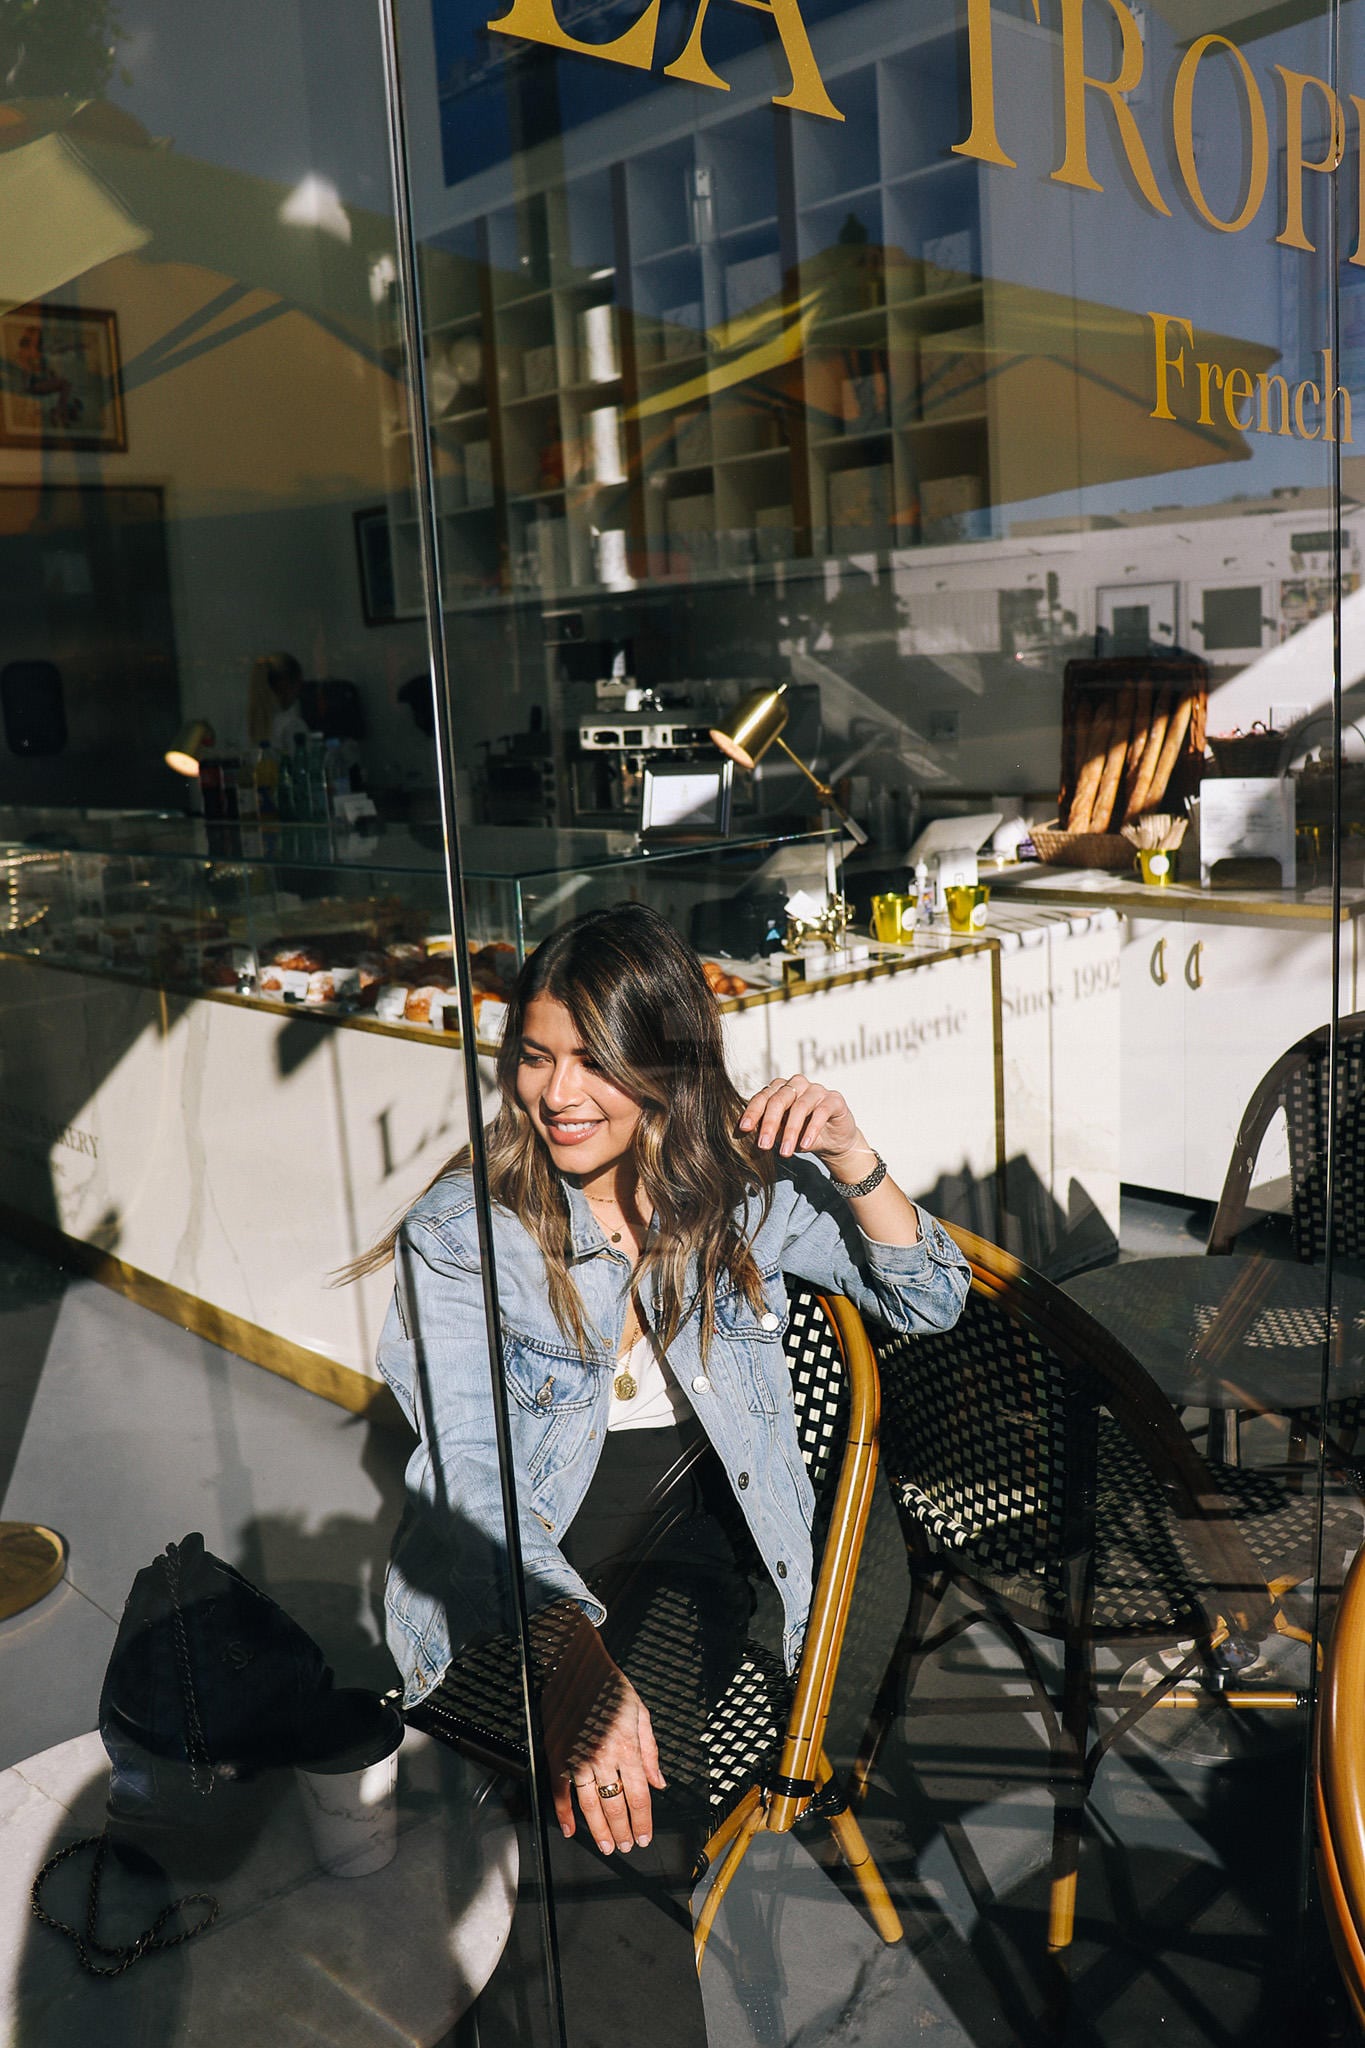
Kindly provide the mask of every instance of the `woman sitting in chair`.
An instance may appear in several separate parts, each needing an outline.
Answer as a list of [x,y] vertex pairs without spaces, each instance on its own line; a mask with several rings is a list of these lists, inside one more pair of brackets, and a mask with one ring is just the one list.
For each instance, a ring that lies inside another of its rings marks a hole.
[[[618,2044],[645,2026],[653,2041],[705,2043],[690,1933],[689,1880],[708,1825],[701,1730],[767,1600],[788,1672],[798,1657],[812,1591],[811,1491],[798,1443],[783,1341],[786,1273],[841,1294],[897,1332],[950,1327],[967,1292],[969,1269],[944,1229],[898,1190],[839,1094],[799,1075],[769,1083],[746,1104],[726,1074],[720,1016],[697,956],[657,913],[631,903],[579,916],[529,957],[511,999],[497,1072],[503,1102],[487,1133],[496,1274],[524,1577],[557,1827],[550,1830],[561,1965],[571,2041]],[[379,1346],[379,1366],[421,1439],[408,1468],[408,1507],[395,1542],[387,1588],[388,1635],[411,1707],[437,1688],[464,1644],[514,1631],[489,1372],[475,1186],[465,1152],[447,1167],[367,1265],[395,1253],[396,1295]],[[535,2038],[516,2006],[538,1989],[504,1962],[479,2009],[483,2042]]]

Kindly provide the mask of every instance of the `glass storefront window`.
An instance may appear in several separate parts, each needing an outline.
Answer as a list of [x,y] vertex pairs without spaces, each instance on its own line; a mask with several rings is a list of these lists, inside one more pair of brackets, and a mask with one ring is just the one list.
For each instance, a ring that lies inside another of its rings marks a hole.
[[[1315,1892],[1311,1760],[1318,1681],[1361,1530],[1354,1136],[1365,746],[1359,710],[1362,54],[1349,8],[1220,8],[1191,1],[513,0],[495,16],[437,0],[248,11],[89,0],[62,17],[0,6],[0,1064],[0,1296],[19,1358],[2,1508],[15,1565],[6,1770],[102,1825],[101,1684],[134,1571],[191,1527],[314,1633],[340,1684],[402,1708],[398,1855],[353,1888],[316,1870],[302,1789],[278,1783],[222,1877],[220,1924],[102,1987],[48,1926],[23,1927],[15,2026],[96,2026],[99,1997],[169,2039],[198,2032],[234,1939],[292,2025],[329,2028],[332,1999],[421,2041],[805,2040],[850,2026],[867,2038],[1259,2041],[1339,2027],[1342,2005]],[[103,1887],[116,1942],[193,1884],[109,1857]],[[17,1860],[28,1875],[75,1831],[41,1806]],[[47,1880],[57,1917],[78,1915],[79,1857]],[[114,1741],[114,1841],[134,1779]]]

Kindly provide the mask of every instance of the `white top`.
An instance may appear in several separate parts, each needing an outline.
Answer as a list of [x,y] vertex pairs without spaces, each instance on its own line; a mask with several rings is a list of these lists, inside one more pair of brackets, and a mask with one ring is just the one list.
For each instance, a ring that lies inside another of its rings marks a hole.
[[[642,1335],[615,1364],[607,1427],[609,1431],[658,1428],[689,1419],[692,1411],[685,1395],[657,1356],[648,1335]],[[637,1390],[630,1400],[622,1400],[617,1396],[616,1383],[625,1374],[635,1381]]]

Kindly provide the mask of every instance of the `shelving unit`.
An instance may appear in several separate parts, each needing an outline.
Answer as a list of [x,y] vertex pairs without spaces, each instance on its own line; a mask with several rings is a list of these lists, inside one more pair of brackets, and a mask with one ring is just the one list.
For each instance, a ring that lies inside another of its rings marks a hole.
[[[939,30],[837,76],[843,124],[795,119],[770,105],[731,111],[615,165],[570,176],[450,231],[425,250],[425,309],[445,602],[455,607],[536,595],[557,601],[707,579],[781,576],[784,564],[989,536],[1003,422],[992,403],[989,226],[981,166],[951,153],[965,126],[961,32]],[[391,435],[395,571],[401,602],[417,603],[416,541],[405,427]]]

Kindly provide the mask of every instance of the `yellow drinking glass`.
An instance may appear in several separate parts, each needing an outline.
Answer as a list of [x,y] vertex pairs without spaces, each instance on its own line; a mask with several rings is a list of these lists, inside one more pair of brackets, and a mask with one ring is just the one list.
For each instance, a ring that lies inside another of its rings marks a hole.
[[1143,884],[1155,886],[1168,886],[1173,878],[1174,859],[1170,852],[1153,850],[1139,850],[1138,858]]
[[990,890],[986,884],[972,885],[948,885],[943,892],[948,914],[949,930],[954,933],[968,934],[982,930],[986,923]]
[[872,899],[873,928],[876,939],[883,944],[908,943],[912,937],[915,921],[916,900],[913,895],[900,893],[875,894]]

